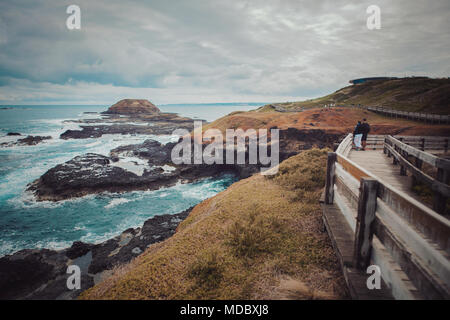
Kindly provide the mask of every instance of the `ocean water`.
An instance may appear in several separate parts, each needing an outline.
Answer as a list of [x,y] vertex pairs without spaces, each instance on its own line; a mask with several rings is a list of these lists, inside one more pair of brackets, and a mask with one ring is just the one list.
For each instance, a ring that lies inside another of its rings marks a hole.
[[[225,176],[203,180],[197,183],[181,184],[153,191],[141,191],[122,193],[105,193],[57,202],[36,202],[32,194],[25,191],[28,184],[38,178],[49,169],[76,156],[89,152],[108,155],[110,150],[120,145],[141,143],[150,138],[165,143],[178,140],[178,136],[128,135],[105,135],[100,138],[63,140],[59,139],[59,135],[66,130],[79,128],[78,123],[64,122],[68,120],[100,118],[101,114],[88,114],[84,112],[100,112],[106,110],[108,106],[99,105],[95,106],[10,106],[12,109],[0,109],[0,143],[15,140],[22,137],[6,137],[7,132],[18,132],[24,135],[49,135],[53,138],[34,146],[0,147],[0,256],[12,253],[25,248],[42,248],[59,249],[67,247],[77,240],[95,243],[106,240],[120,233],[128,228],[141,226],[145,220],[155,215],[178,213],[222,191],[235,181],[234,176]],[[211,121],[234,111],[256,109],[260,104],[218,104],[214,105],[168,105],[160,106],[161,111],[178,113],[182,115]]]

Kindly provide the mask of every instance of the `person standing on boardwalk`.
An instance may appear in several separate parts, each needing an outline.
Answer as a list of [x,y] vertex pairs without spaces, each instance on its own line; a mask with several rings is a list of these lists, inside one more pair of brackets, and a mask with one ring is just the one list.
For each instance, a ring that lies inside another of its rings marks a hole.
[[370,129],[371,129],[369,124],[368,123],[366,118],[364,118],[361,124],[360,128],[362,135],[362,139],[361,137],[362,143],[362,150],[364,151],[366,147],[367,139],[368,133],[369,135]]
[[353,138],[353,143],[356,149],[356,150],[360,150],[361,148],[362,130],[361,132],[361,123],[359,120],[357,124],[355,127],[353,134],[354,140]]

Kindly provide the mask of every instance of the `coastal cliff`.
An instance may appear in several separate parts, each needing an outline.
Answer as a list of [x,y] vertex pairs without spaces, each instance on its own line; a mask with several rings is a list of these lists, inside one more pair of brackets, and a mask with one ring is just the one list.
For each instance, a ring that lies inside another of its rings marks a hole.
[[[284,299],[346,298],[345,285],[327,235],[323,231],[318,200],[324,177],[326,153],[342,136],[352,131],[355,123],[362,118],[367,118],[374,134],[439,135],[450,135],[449,125],[432,125],[383,117],[365,110],[341,107],[335,108],[312,107],[301,111],[287,110],[277,104],[246,112],[234,112],[202,127],[204,132],[212,128],[224,131],[228,129],[280,129],[280,164],[278,174],[265,177],[259,174],[259,165],[188,166],[171,164],[170,155],[174,143],[161,144],[151,139],[135,145],[124,145],[109,151],[110,155],[87,154],[76,157],[51,169],[27,187],[41,200],[57,201],[105,191],[120,192],[155,189],[172,185],[177,181],[190,182],[231,171],[241,180],[223,192],[198,204],[190,214],[181,212],[175,224],[164,218],[162,224],[169,223],[171,228],[164,236],[136,247],[141,231],[136,229],[124,231],[122,235],[98,245],[76,243],[70,248],[57,253],[47,250],[25,250],[2,260],[8,271],[22,263],[45,262],[36,277],[40,286],[45,284],[49,291],[43,292],[16,291],[17,296],[54,298],[58,296],[51,286],[63,283],[62,274],[46,273],[49,265],[55,264],[59,273],[69,263],[73,252],[78,252],[83,257],[89,252],[98,260],[90,262],[90,271],[103,274],[95,280],[96,285],[81,295],[82,299]],[[192,119],[161,112],[144,103],[130,99],[121,101],[104,113],[113,125],[103,125],[104,119],[78,130],[69,130],[61,135],[61,139],[80,139],[97,137],[110,132],[128,134],[164,134],[175,128],[193,129]],[[134,167],[145,161],[145,168],[136,173],[120,160],[130,156],[137,159]],[[114,255],[124,238],[133,239],[121,255]],[[90,276],[82,290],[92,287],[94,276]],[[174,235],[176,225],[185,218]],[[65,298],[75,298],[78,292]]]
[[79,298],[86,299],[287,299],[343,298],[347,296],[337,260],[328,237],[322,228],[321,213],[318,201],[324,182],[327,150],[311,149],[282,162],[277,175],[267,177],[257,174],[238,182],[219,194],[200,203],[178,227],[176,233],[167,240],[151,246],[141,255],[128,264],[119,268],[108,278],[83,293]]

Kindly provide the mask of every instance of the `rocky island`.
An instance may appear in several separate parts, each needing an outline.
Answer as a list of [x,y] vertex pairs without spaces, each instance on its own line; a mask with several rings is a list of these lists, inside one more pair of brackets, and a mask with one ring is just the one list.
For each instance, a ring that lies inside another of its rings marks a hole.
[[182,129],[193,130],[193,120],[189,118],[180,116],[174,113],[163,113],[153,104],[149,100],[129,99],[124,99],[109,107],[102,115],[102,119],[89,119],[73,121],[67,121],[70,122],[79,123],[81,130],[67,130],[60,135],[60,139],[77,139],[96,138],[100,137],[104,134],[142,134],[165,135],[170,134],[177,129]]
[[133,115],[142,114],[150,114],[161,113],[160,109],[155,106],[154,104],[147,100],[139,99],[123,99],[118,102],[110,107],[107,111],[103,112],[103,114]]
[[[49,170],[38,179],[29,184],[27,190],[33,192],[38,201],[58,201],[103,192],[125,192],[139,190],[152,190],[172,186],[178,182],[185,183],[194,182],[204,178],[216,177],[222,174],[232,173],[240,179],[246,178],[259,171],[261,164],[173,164],[171,158],[171,152],[176,143],[168,143],[164,145],[152,139],[148,139],[141,144],[123,145],[110,151],[108,156],[90,153],[78,156]],[[103,113],[109,116],[105,119],[95,121],[111,122],[111,125],[96,125],[82,126],[83,130],[69,130],[61,135],[62,139],[76,138],[78,139],[98,137],[106,133],[115,133],[124,134],[135,133],[168,134],[179,128],[193,130],[193,119],[183,118],[171,113],[161,113],[159,109],[147,100],[126,99],[119,101]],[[331,147],[343,134],[330,132],[321,129],[305,130],[289,127],[280,129],[280,161],[313,147]],[[151,118],[153,125],[149,126],[138,124],[144,122],[148,122]],[[248,163],[248,140],[245,146],[246,158]],[[202,148],[207,147],[205,141]],[[220,123],[216,126],[221,129]],[[90,122],[94,120],[83,120]]]

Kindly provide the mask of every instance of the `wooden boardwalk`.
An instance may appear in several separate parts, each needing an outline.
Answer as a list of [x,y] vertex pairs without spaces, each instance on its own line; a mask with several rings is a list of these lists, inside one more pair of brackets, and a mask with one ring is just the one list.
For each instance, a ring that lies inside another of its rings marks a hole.
[[375,150],[356,151],[352,150],[349,154],[349,159],[353,161],[368,171],[373,175],[389,184],[398,190],[401,191],[417,200],[420,200],[415,193],[411,191],[412,177],[410,176],[404,176],[400,175],[400,165],[393,165],[393,159],[388,157],[384,154],[382,149]]
[[[450,299],[450,221],[441,207],[450,196],[450,161],[445,159],[448,155],[448,137],[391,137],[369,136],[367,151],[352,150],[352,136],[350,133],[337,147],[336,152],[328,153],[326,183],[321,202],[324,223],[340,263],[352,299]],[[413,178],[430,187],[433,192],[433,205],[425,204],[412,190]],[[374,290],[368,287],[368,266],[377,267],[381,275],[381,290]],[[422,169],[422,162],[427,164],[426,170],[435,169],[436,177],[427,175]],[[442,157],[432,156],[433,151],[437,151]]]

